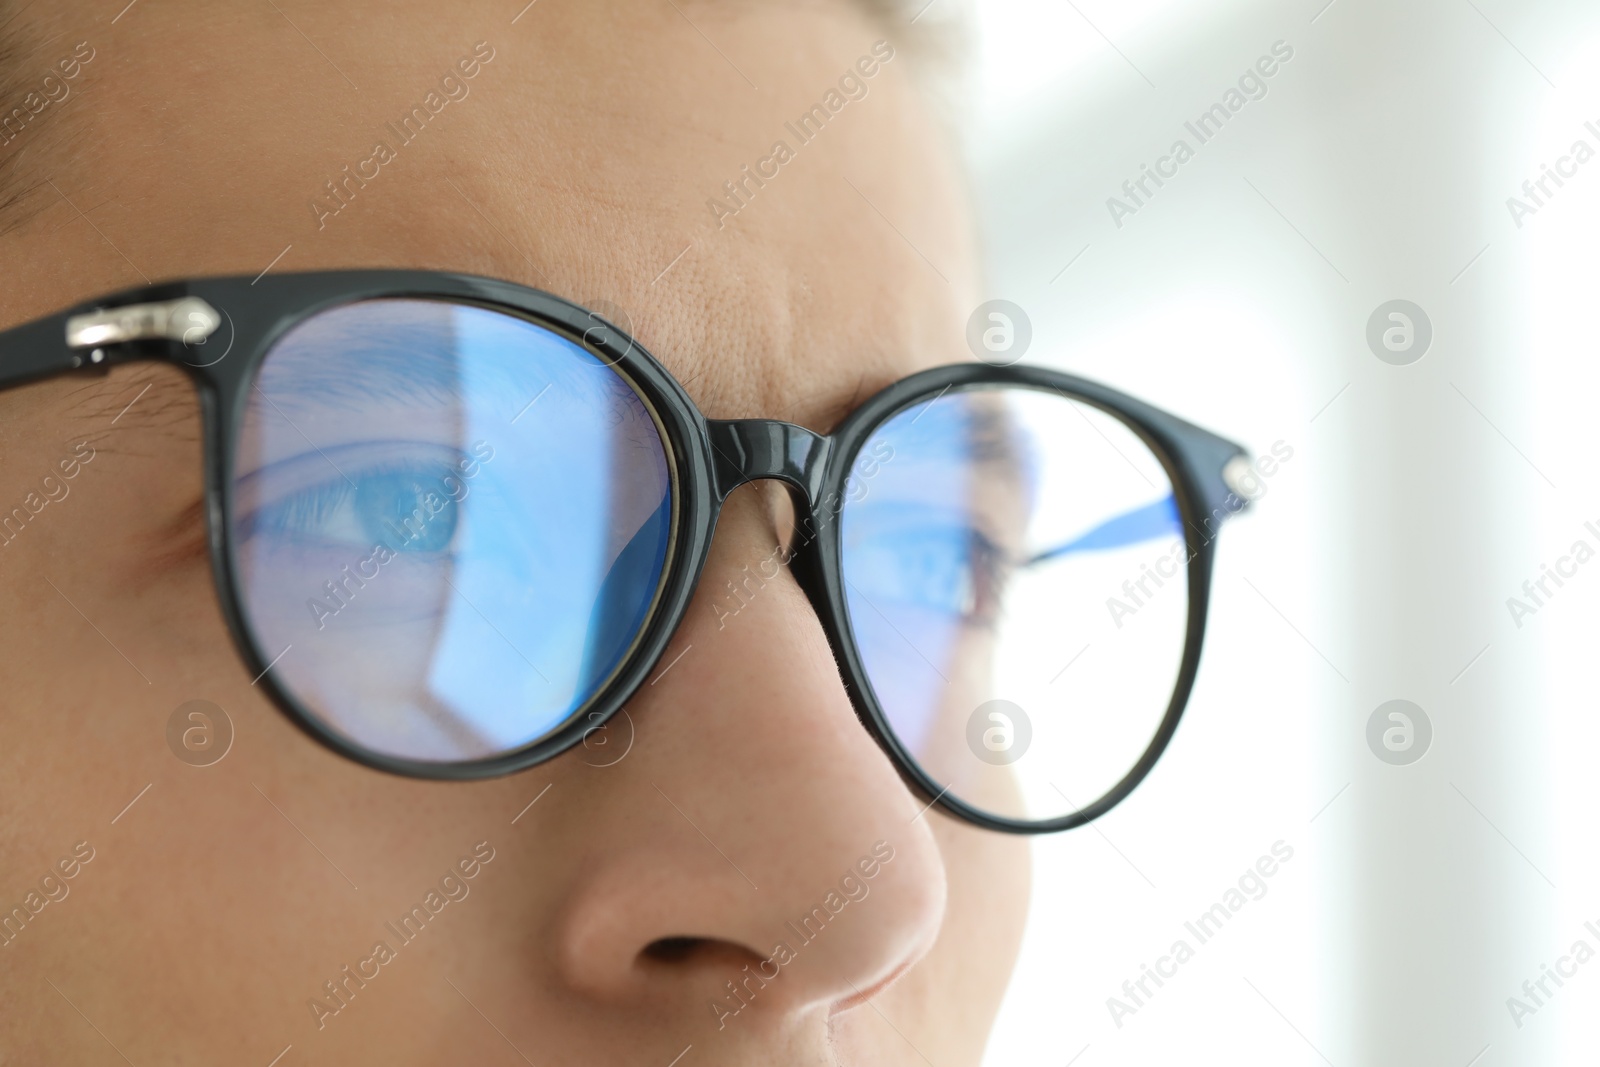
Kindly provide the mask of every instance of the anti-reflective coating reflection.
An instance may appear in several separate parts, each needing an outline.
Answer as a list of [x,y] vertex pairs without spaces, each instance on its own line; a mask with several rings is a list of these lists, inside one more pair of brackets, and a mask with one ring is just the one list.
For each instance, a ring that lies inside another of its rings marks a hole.
[[914,406],[887,421],[864,446],[841,516],[842,564],[850,623],[874,693],[900,743],[942,789],[991,816],[1046,821],[1082,810],[1114,789],[1148,750],[1169,707],[1184,652],[1188,609],[1187,551],[1171,481],[1158,458],[1135,432],[1102,410],[1052,392],[1023,388],[974,388]]
[[234,558],[248,629],[280,685],[306,709],[348,740],[384,756],[439,763],[482,759],[525,747],[571,720],[611,676],[645,624],[663,581],[672,523],[671,479],[666,449],[652,415],[628,382],[582,346],[526,320],[483,308],[431,300],[389,299],[356,303],[318,314],[293,328],[264,359],[249,397],[232,480]]

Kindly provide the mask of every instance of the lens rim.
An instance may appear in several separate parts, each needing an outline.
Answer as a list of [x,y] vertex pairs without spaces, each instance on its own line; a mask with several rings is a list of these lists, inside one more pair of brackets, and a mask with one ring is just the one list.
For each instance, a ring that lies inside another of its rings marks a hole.
[[[1003,832],[1025,834],[1060,832],[1083,825],[1113,809],[1144,780],[1169,745],[1189,700],[1200,662],[1214,564],[1215,534],[1205,535],[1205,520],[1239,511],[1246,501],[1229,502],[1216,474],[1239,447],[1116,390],[1054,370],[1031,365],[1000,367],[984,364],[966,364],[923,371],[891,386],[866,401],[836,428],[824,483],[838,494],[838,508],[828,516],[828,533],[803,546],[803,568],[823,594],[812,598],[836,652],[854,683],[850,693],[860,719],[925,799],[980,827]],[[1187,630],[1174,688],[1160,724],[1142,756],[1115,786],[1091,803],[1069,814],[1039,821],[1007,817],[974,806],[949,792],[949,787],[933,777],[898,739],[875,693],[853,633],[842,570],[841,515],[847,504],[842,490],[864,446],[887,421],[920,404],[934,402],[953,390],[1020,388],[1055,394],[1093,407],[1123,423],[1149,447],[1165,469],[1178,504],[1189,552]]]
[[[1226,481],[1245,451],[1241,446],[1108,387],[1047,368],[970,363],[933,368],[894,383],[863,403],[829,436],[771,420],[708,421],[672,375],[610,319],[553,295],[507,281],[437,271],[372,269],[175,280],[108,294],[0,333],[0,389],[133,360],[160,360],[182,367],[196,385],[201,407],[208,541],[215,589],[234,644],[254,681],[306,735],[360,765],[419,779],[478,780],[521,771],[572,748],[621,710],[661,661],[687,612],[705,564],[721,503],[735,487],[756,479],[787,482],[796,504],[798,528],[814,531],[796,546],[789,566],[823,624],[859,719],[925,801],[977,826],[1012,833],[1054,832],[1081,825],[1113,808],[1146,776],[1172,737],[1195,680],[1209,599],[1216,533],[1206,529],[1250,505]],[[470,762],[421,762],[373,752],[335,732],[280,685],[271,667],[281,650],[261,648],[244,617],[233,544],[233,468],[250,388],[261,362],[288,330],[321,311],[368,299],[433,299],[486,307],[547,327],[598,356],[636,390],[660,429],[671,473],[674,509],[669,556],[656,603],[632,650],[608,684],[554,733],[518,750]],[[852,637],[843,587],[837,520],[859,449],[886,418],[953,388],[983,384],[1020,385],[1058,392],[1116,416],[1143,438],[1169,470],[1191,553],[1189,624],[1179,679],[1161,728],[1146,753],[1117,788],[1084,809],[1056,819],[1032,821],[995,816],[949,796],[899,744],[876,702]],[[173,329],[170,303],[188,297],[202,299],[229,327],[221,356]],[[123,310],[129,336],[91,349],[73,330],[78,316]]]
[[[648,675],[669,643],[690,600],[708,547],[714,512],[710,458],[698,413],[679,383],[618,329],[596,330],[594,315],[573,303],[510,283],[468,276],[412,272],[373,271],[286,275],[261,280],[267,292],[240,293],[239,278],[190,282],[187,291],[231,312],[241,336],[252,340],[235,358],[190,371],[202,380],[202,405],[211,442],[207,472],[213,566],[232,637],[256,679],[300,730],[341,755],[367,767],[404,776],[437,780],[477,780],[505,775],[542,763],[569,749],[616,714]],[[263,648],[248,620],[245,591],[232,533],[236,510],[232,474],[252,388],[264,360],[288,332],[311,317],[351,304],[383,299],[434,300],[509,314],[556,333],[598,358],[636,392],[655,423],[665,451],[673,510],[664,573],[645,623],[628,651],[593,697],[543,738],[508,752],[466,761],[424,761],[375,751],[345,736],[298,698],[270,667],[284,650]]]

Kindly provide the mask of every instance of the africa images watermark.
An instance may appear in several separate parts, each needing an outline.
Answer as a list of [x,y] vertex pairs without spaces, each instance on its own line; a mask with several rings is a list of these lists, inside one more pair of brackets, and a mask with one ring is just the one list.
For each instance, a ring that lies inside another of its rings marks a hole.
[[307,1005],[320,1031],[326,1027],[327,1021],[349,1007],[359,991],[382,974],[382,969],[398,959],[398,952],[420,936],[430,923],[451,903],[465,900],[471,891],[470,883],[497,854],[486,839],[474,845],[471,856],[461,858],[441,875],[436,886],[431,886],[421,900],[397,920],[386,922],[383,927],[395,942],[392,946],[387,939],[376,941],[367,956],[357,960],[353,969],[349,964],[343,966],[336,976],[323,984],[323,996],[308,998]]
[[49,904],[63,902],[71,892],[69,882],[79,874],[84,866],[95,858],[95,849],[86,841],[81,841],[74,845],[71,854],[60,859],[37,883],[37,888],[31,889],[24,895],[21,903],[13,906],[0,917],[0,947],[9,947],[30,923],[35,921]]
[[425,540],[431,524],[449,507],[462,503],[471,491],[468,484],[495,455],[493,447],[483,440],[471,445],[472,455],[461,459],[439,482],[444,494],[430,489],[421,496],[411,514],[397,523],[393,518],[383,520],[394,541],[377,541],[367,556],[342,568],[339,576],[324,582],[322,589],[327,599],[308,598],[307,606],[319,631],[325,629],[329,618],[335,617],[357,597],[358,593],[381,574],[383,567],[395,559],[406,546]]
[[1183,127],[1196,143],[1191,145],[1187,137],[1179,137],[1172,144],[1168,153],[1157,158],[1154,164],[1141,164],[1139,175],[1123,182],[1122,192],[1126,199],[1115,196],[1107,198],[1106,205],[1114,224],[1121,229],[1127,216],[1136,215],[1168,181],[1177,177],[1181,167],[1195,157],[1199,148],[1217,136],[1228,122],[1250,102],[1265,98],[1269,91],[1267,79],[1274,77],[1295,55],[1294,48],[1282,39],[1272,44],[1269,55],[1263,55],[1239,77],[1236,86],[1230,86],[1222,95],[1221,99]]
[[[1506,205],[1511,218],[1518,229],[1522,229],[1526,218],[1535,215],[1565,187],[1565,179],[1575,179],[1579,174],[1579,167],[1593,160],[1597,154],[1596,148],[1585,138],[1576,138],[1567,153],[1557,158],[1553,169],[1549,164],[1541,163],[1541,173],[1536,177],[1524,181],[1522,185],[1522,197],[1514,196],[1507,198]],[[1600,126],[1594,121],[1585,122],[1585,129],[1600,145]]]
[[56,465],[59,476],[54,472],[42,476],[40,483],[43,495],[36,491],[28,492],[19,505],[0,517],[0,547],[8,547],[28,525],[52,503],[62,503],[71,492],[70,482],[81,472],[82,466],[94,460],[96,452],[90,442],[84,441],[75,445],[71,455],[59,460]]
[[[1539,977],[1522,982],[1521,995],[1507,998],[1506,1005],[1512,1020],[1520,1031],[1524,1026],[1524,1018],[1538,1013],[1565,985],[1567,981],[1577,976],[1578,968],[1596,957],[1596,951],[1584,938],[1579,938],[1572,945],[1568,954],[1557,957],[1554,968],[1542,962]],[[1584,923],[1586,932],[1600,941],[1600,928],[1593,920]],[[1552,991],[1551,982],[1556,987]]]
[[1250,901],[1259,901],[1268,894],[1268,882],[1294,855],[1294,849],[1281,839],[1272,844],[1269,855],[1263,855],[1237,879],[1237,883],[1222,894],[1221,900],[1199,915],[1196,920],[1184,923],[1185,929],[1197,944],[1192,947],[1184,937],[1174,941],[1166,954],[1157,958],[1154,967],[1141,963],[1139,976],[1122,983],[1122,996],[1107,997],[1106,1006],[1117,1029],[1124,1027],[1123,1019],[1146,1007],[1166,981],[1177,976],[1179,967],[1195,958],[1197,948],[1214,939],[1231,919],[1242,911]]
[[440,78],[438,89],[430,91],[396,122],[386,123],[384,130],[388,137],[377,141],[369,157],[357,162],[354,167],[345,165],[339,174],[325,182],[326,196],[314,197],[308,202],[319,231],[325,228],[328,220],[341,212],[369,182],[379,177],[382,168],[399,158],[398,148],[410,145],[451,102],[463,101],[470,93],[469,81],[481,72],[482,66],[495,58],[496,50],[486,42],[477,42],[470,54],[461,58]]
[[870,892],[870,883],[896,856],[895,849],[884,840],[873,843],[870,854],[863,856],[841,876],[837,888],[830,888],[821,900],[796,921],[785,922],[785,928],[795,938],[793,948],[786,939],[776,943],[769,957],[754,965],[746,964],[737,983],[731,979],[725,983],[729,993],[720,1000],[710,1000],[708,1004],[719,1030],[725,1029],[729,1019],[737,1016],[752,1003],[769,982],[779,979],[783,968],[798,958],[799,951],[816,939],[831,921],[837,918],[851,902],[864,901]]
[[720,229],[752,201],[756,193],[781,172],[781,168],[796,158],[798,148],[807,145],[821,133],[826,124],[850,102],[864,99],[870,90],[867,81],[896,56],[890,42],[881,39],[871,46],[871,55],[862,56],[839,77],[836,87],[830,87],[816,103],[794,121],[784,123],[784,127],[795,138],[796,147],[792,149],[785,139],[775,141],[766,156],[758,159],[753,168],[750,164],[741,165],[741,177],[723,183],[723,201],[708,197],[706,204]]
[[829,493],[817,511],[818,521],[808,518],[793,546],[778,545],[752,569],[748,563],[741,569],[739,581],[727,580],[727,595],[711,602],[711,606],[717,618],[719,632],[727,627],[727,620],[740,613],[769,582],[775,580],[800,549],[810,544],[838,518],[846,504],[864,500],[869,490],[868,481],[876,476],[882,466],[894,458],[894,449],[887,441],[877,441],[857,459],[853,471],[846,480],[844,495]]
[[[1541,562],[1541,574],[1522,583],[1522,598],[1514,596],[1507,598],[1506,605],[1516,628],[1521,630],[1524,616],[1536,614],[1565,585],[1565,581],[1576,577],[1580,566],[1595,558],[1596,550],[1586,539],[1578,538],[1570,547],[1567,553],[1557,558],[1554,566]],[[1585,530],[1600,543],[1600,527],[1591,521],[1585,523]]]
[[[1166,581],[1175,578],[1194,557],[1185,539],[1179,537],[1162,556],[1141,565],[1140,576],[1123,581],[1121,590],[1125,599],[1114,596],[1106,598],[1106,608],[1117,629],[1121,629],[1127,616],[1134,615],[1156,597]],[[1294,455],[1294,448],[1281,439],[1271,445],[1271,455],[1262,455],[1243,469],[1233,478],[1237,490],[1229,494],[1221,508],[1215,509],[1206,521],[1206,542],[1215,537],[1223,519],[1243,509],[1245,505],[1263,497],[1269,489],[1266,481],[1275,475]]]
[[58,61],[36,86],[28,91],[17,105],[0,114],[0,145],[10,145],[52,105],[59,105],[69,97],[71,90],[70,82],[80,74],[83,66],[95,58],[96,50],[85,40],[78,44],[70,55]]

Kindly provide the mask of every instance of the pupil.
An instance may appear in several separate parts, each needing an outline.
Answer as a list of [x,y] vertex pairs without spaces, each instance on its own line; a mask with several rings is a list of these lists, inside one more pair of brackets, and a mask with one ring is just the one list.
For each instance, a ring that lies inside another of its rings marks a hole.
[[357,487],[355,507],[365,532],[376,542],[384,542],[397,552],[439,552],[452,542],[459,517],[456,502],[451,498],[440,480],[407,474],[386,474],[364,478]]

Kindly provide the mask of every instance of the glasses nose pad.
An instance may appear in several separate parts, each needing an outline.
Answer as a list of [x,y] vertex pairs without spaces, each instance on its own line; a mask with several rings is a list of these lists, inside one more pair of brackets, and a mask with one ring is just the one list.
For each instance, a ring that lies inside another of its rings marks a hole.
[[654,602],[670,529],[672,510],[671,497],[664,497],[660,505],[641,526],[614,561],[599,589],[591,616],[580,674],[578,703],[586,702],[613,672],[635,640]]
[[780,530],[780,538],[786,549],[783,558],[792,576],[831,635],[827,586],[822,561],[822,541],[833,532],[818,514],[802,489],[793,485],[784,485],[790,505],[787,516],[788,530]]
[[790,496],[794,503],[793,525],[787,566],[820,621],[833,653],[842,683],[852,696],[852,704],[858,719],[869,734],[885,749],[905,776],[908,772],[890,746],[885,744],[877,726],[866,711],[857,691],[865,682],[852,667],[843,605],[830,590],[843,587],[842,576],[831,574],[838,565],[838,553],[828,547],[838,535],[839,513],[812,506],[798,487],[790,487]]

